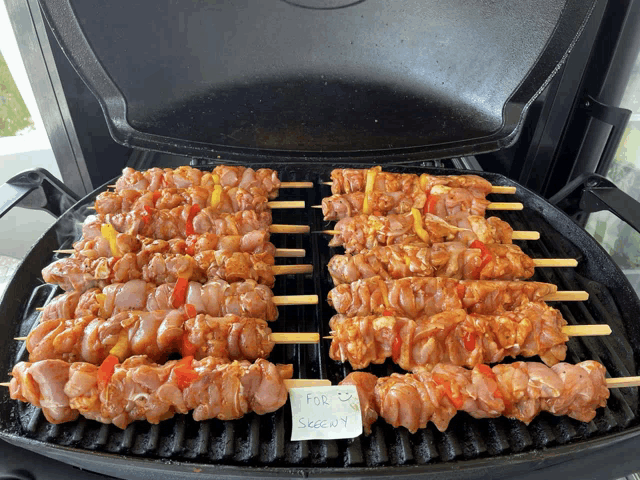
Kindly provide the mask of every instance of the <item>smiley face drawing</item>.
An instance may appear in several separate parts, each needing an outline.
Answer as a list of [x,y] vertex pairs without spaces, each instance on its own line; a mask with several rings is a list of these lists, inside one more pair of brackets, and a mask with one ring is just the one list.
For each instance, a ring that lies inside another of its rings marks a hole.
[[347,392],[338,392],[338,397],[341,402],[347,402],[353,398],[353,396],[351,393]]

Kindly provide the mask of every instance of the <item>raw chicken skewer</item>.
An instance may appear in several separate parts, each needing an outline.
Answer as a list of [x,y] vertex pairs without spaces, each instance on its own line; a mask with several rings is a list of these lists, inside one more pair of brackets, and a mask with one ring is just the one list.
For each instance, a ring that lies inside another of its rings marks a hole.
[[391,192],[420,190],[424,192],[429,191],[435,186],[440,185],[455,188],[461,188],[475,190],[485,195],[492,193],[512,194],[516,191],[515,187],[492,186],[487,180],[475,175],[440,175],[382,172],[380,167],[374,167],[370,169],[334,169],[331,173],[332,182],[324,182],[324,184],[331,185],[332,194],[339,194],[365,191],[368,177],[374,176],[372,190],[376,191]]
[[560,363],[550,367],[534,362],[519,362],[497,365],[492,368],[482,364],[470,370],[458,366],[439,364],[431,369],[423,368],[406,375],[394,374],[388,377],[378,378],[368,373],[356,372],[349,375],[339,384],[357,386],[365,432],[369,433],[373,424],[379,416],[395,427],[403,426],[413,433],[433,422],[440,432],[446,430],[450,421],[458,411],[464,411],[476,418],[492,418],[503,416],[528,423],[543,410],[556,415],[566,415],[583,422],[589,422],[595,417],[597,408],[604,407],[609,396],[608,383],[604,366],[594,361],[586,361],[575,365]]
[[43,308],[42,320],[77,318],[90,315],[107,318],[124,311],[142,311],[169,310],[191,304],[196,308],[196,312],[218,317],[230,314],[241,316],[264,319],[268,321],[276,320],[278,315],[277,305],[302,305],[315,304],[319,301],[317,295],[274,296],[270,289],[251,280],[229,284],[223,280],[217,279],[204,284],[179,279],[177,283],[169,283],[158,286],[139,280],[133,280],[125,283],[109,285],[102,289],[90,289],[83,293],[71,292],[56,297]]
[[514,232],[509,224],[495,217],[485,218],[478,216],[455,217],[445,220],[430,214],[421,214],[417,209],[409,213],[384,216],[366,215],[362,214],[340,220],[333,229],[322,232],[335,235],[328,245],[332,247],[343,246],[348,253],[363,253],[378,246],[403,245],[417,244],[426,246],[449,241],[457,241],[469,246],[475,241],[487,244],[511,244],[513,239],[538,239],[537,232]]
[[337,312],[348,316],[395,315],[416,319],[422,316],[429,316],[446,311],[463,308],[470,313],[485,314],[501,313],[512,310],[529,301],[554,301],[559,300],[582,301],[588,299],[587,292],[557,292],[556,285],[538,282],[456,280],[442,277],[409,277],[396,280],[383,280],[379,276],[346,284],[338,285],[328,293],[328,301]]
[[410,245],[394,245],[383,247],[375,247],[368,251],[353,255],[334,255],[328,264],[328,269],[335,285],[377,276],[387,279],[394,279],[413,276],[426,277],[446,277],[458,279],[504,280],[527,279],[533,275],[535,267],[539,265],[550,266],[577,266],[577,261],[573,259],[550,259],[540,261],[531,258],[515,245],[503,244],[485,244],[476,239],[469,247],[460,242],[437,243],[430,246]]
[[483,363],[497,363],[508,357],[524,356],[529,357],[537,355],[548,365],[553,365],[565,359],[567,342],[570,335],[607,335],[611,333],[609,325],[594,325],[568,326],[559,311],[541,302],[529,302],[518,307],[513,311],[490,315],[469,314],[463,309],[446,311],[429,317],[420,317],[415,320],[401,317],[387,316],[347,317],[343,315],[335,315],[330,322],[332,340],[329,355],[334,360],[343,362],[347,361],[356,369],[366,368],[370,364],[382,364],[388,357],[405,370],[411,371],[417,368],[442,363],[471,367]]
[[198,253],[193,257],[187,254],[170,254],[156,253],[151,256],[128,253],[119,257],[104,257],[91,260],[75,257],[64,258],[52,263],[42,270],[42,275],[45,282],[60,285],[63,290],[77,290],[84,291],[90,288],[101,288],[112,283],[121,283],[137,279],[158,284],[175,282],[182,278],[203,283],[218,278],[231,282],[250,280],[272,287],[275,282],[275,275],[311,273],[313,269],[312,265],[274,265],[275,258],[268,253],[254,254],[211,250]]
[[182,356],[194,356],[197,360],[211,355],[229,361],[242,359],[254,361],[258,358],[267,358],[276,343],[317,343],[320,336],[316,333],[272,333],[265,320],[229,315],[222,317],[212,317],[204,314],[196,315],[194,306],[186,305],[184,309],[146,312],[122,312],[107,319],[90,316],[73,319],[58,319],[39,323],[25,339],[30,362],[48,359],[61,359],[69,362],[82,361],[100,365],[108,355],[115,355],[121,360],[137,355],[145,355],[154,362],[165,361],[170,353],[178,353]]

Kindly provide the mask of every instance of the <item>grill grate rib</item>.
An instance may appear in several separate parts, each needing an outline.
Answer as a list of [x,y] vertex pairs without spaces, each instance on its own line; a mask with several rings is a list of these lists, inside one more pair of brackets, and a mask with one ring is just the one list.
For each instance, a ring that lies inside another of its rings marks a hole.
[[[339,441],[290,442],[291,416],[289,406],[266,416],[250,415],[241,420],[226,422],[215,421],[195,422],[189,416],[179,415],[157,426],[137,422],[124,430],[82,419],[67,425],[53,426],[47,423],[39,409],[15,402],[7,404],[17,433],[32,440],[68,446],[81,450],[167,460],[231,465],[285,467],[365,467],[429,464],[497,456],[556,446],[604,435],[637,424],[638,393],[636,389],[612,390],[609,403],[591,423],[584,424],[568,418],[542,414],[528,426],[506,418],[476,420],[463,413],[453,419],[449,430],[441,433],[432,425],[414,434],[402,429],[395,429],[381,421],[375,423],[371,436]],[[612,294],[604,285],[588,279],[581,265],[575,269],[537,269],[534,280],[554,283],[564,290],[586,290],[591,294],[589,302],[556,304],[570,324],[607,322],[615,333],[610,337],[575,338],[570,339],[567,360],[573,363],[588,359],[602,361],[612,376],[634,375],[636,371],[634,350],[628,340],[633,333]],[[279,263],[314,263],[314,275],[277,276],[274,292],[290,294],[316,293],[322,298],[317,306],[280,306],[280,319],[271,326],[274,331],[319,331],[322,337],[329,334],[328,320],[334,313],[325,300],[332,283],[324,265],[339,249],[328,249],[328,237],[321,235],[276,235],[271,238],[278,247],[307,249],[306,257],[297,259],[279,259]],[[319,186],[306,190],[281,190],[280,199],[305,199],[309,208],[287,212],[274,211],[274,223],[307,224],[315,231],[329,228],[332,223],[322,221],[321,212],[310,208],[331,192],[329,187],[318,183],[328,179],[331,166],[309,165],[275,165],[286,181],[311,181]],[[535,242],[516,242],[533,258],[573,257],[585,263],[585,250],[560,234],[539,214],[530,209],[523,212],[494,212],[518,230],[538,230],[542,238]],[[351,372],[351,367],[331,361],[328,357],[329,343],[325,341],[318,345],[286,345],[276,347],[270,360],[276,363],[294,363],[296,377],[304,378],[328,378],[335,384]],[[22,317],[14,332],[22,337],[30,331],[38,316],[34,308],[44,304],[59,292],[55,287],[35,281],[31,293],[25,300]],[[388,363],[371,367],[370,371],[381,376],[397,371],[396,367]],[[492,196],[492,201],[521,201],[527,205],[527,196]],[[17,361],[27,358],[22,344],[12,357]],[[69,238],[62,247],[69,248],[72,242]],[[52,261],[51,257],[43,260],[43,266]]]

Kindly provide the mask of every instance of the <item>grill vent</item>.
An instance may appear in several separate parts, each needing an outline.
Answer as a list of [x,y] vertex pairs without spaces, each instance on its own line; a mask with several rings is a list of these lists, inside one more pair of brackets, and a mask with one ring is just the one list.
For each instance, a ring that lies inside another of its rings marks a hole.
[[[175,461],[232,465],[286,467],[362,467],[420,465],[498,456],[567,444],[621,430],[637,423],[637,389],[613,390],[607,407],[601,410],[595,420],[586,424],[567,418],[543,413],[528,426],[520,422],[504,418],[476,420],[463,413],[456,416],[443,434],[432,426],[411,435],[404,429],[394,429],[381,421],[375,424],[371,435],[350,440],[328,441],[290,442],[291,423],[289,406],[266,416],[250,415],[244,419],[226,422],[216,421],[195,422],[188,416],[179,416],[154,426],[139,421],[122,431],[115,427],[81,419],[69,424],[54,426],[47,423],[39,410],[19,402],[9,402],[3,407],[17,427],[18,434],[37,441],[61,445],[80,450]],[[589,302],[558,305],[569,324],[607,322],[613,329],[612,337],[571,338],[567,360],[573,363],[589,359],[602,361],[612,376],[634,375],[636,371],[633,352],[623,317],[606,287],[583,276],[583,267],[575,269],[537,269],[534,280],[554,283],[564,290],[587,290],[591,296]],[[328,334],[328,322],[333,313],[324,299],[333,286],[324,266],[336,251],[329,250],[327,236],[313,234],[309,236],[297,235],[273,235],[273,242],[279,247],[308,249],[306,258],[285,260],[289,262],[312,263],[317,267],[314,275],[278,277],[274,291],[278,294],[320,294],[321,302],[316,306],[280,307],[280,319],[272,325],[273,331],[319,331],[323,336]],[[585,261],[584,251],[560,235],[532,208],[525,212],[503,212],[498,215],[508,221],[518,230],[535,230],[541,232],[541,240],[534,242],[518,242],[529,255],[540,258],[573,257]],[[328,359],[328,342],[315,346],[288,345],[276,347],[270,360],[277,363],[293,363],[300,378],[328,378],[335,384],[351,371],[350,367]],[[24,314],[15,335],[26,335],[37,318],[35,308],[44,304],[57,293],[51,285],[39,285],[24,302]],[[274,211],[274,223],[311,224],[312,231],[330,228],[317,209]],[[285,180],[320,182],[329,178],[330,167],[310,166],[276,166]],[[308,206],[319,204],[329,192],[328,186],[306,190],[281,190],[280,199],[305,199]],[[370,371],[381,376],[398,370],[388,363],[371,367]],[[20,347],[13,358],[26,360],[26,352]],[[493,197],[494,201],[517,201],[513,196]],[[518,196],[517,200],[527,204],[527,198]],[[70,240],[60,248],[70,248]]]

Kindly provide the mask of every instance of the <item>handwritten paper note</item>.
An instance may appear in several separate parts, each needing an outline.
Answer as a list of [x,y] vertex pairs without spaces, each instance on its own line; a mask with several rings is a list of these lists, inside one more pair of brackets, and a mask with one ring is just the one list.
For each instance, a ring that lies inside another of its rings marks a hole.
[[338,386],[312,387],[290,389],[289,396],[293,415],[291,440],[336,439],[351,438],[359,436],[363,431],[360,407],[356,386],[351,385]]

